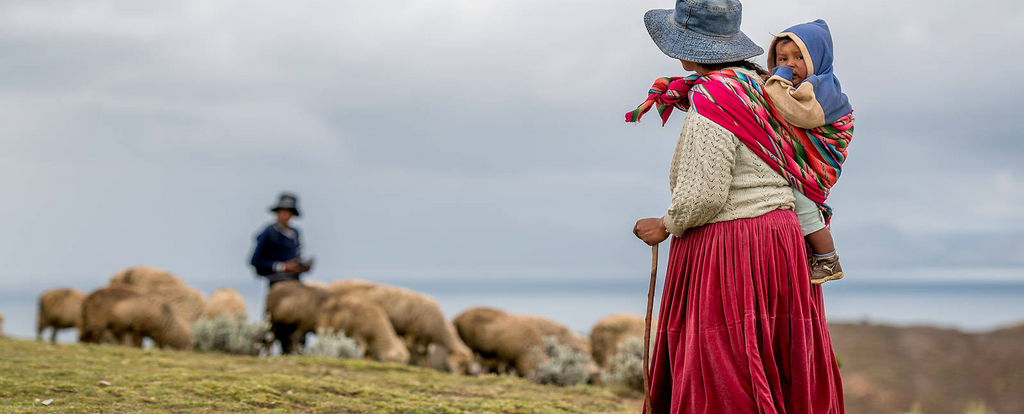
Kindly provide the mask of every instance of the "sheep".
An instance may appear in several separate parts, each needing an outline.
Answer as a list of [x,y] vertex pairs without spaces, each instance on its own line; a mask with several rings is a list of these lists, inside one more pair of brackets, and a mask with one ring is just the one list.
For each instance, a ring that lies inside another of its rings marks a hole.
[[542,361],[536,358],[544,356],[535,351],[543,349],[543,334],[536,326],[535,322],[526,317],[509,314],[498,309],[477,307],[465,311],[454,319],[453,323],[458,333],[468,346],[485,360],[495,360],[490,362],[500,367],[503,362],[516,369],[518,375],[528,377]]
[[348,336],[356,340],[359,345],[367,352],[367,356],[382,361],[399,363],[403,364],[408,363],[410,355],[404,340],[397,335],[386,313],[380,306],[354,296],[332,296],[322,305],[316,329],[329,329],[337,332],[342,331]]
[[[604,369],[609,369],[612,358],[617,352],[619,344],[631,337],[644,338],[645,319],[631,314],[613,314],[602,319],[593,327],[590,337],[591,342],[592,356],[595,362]],[[656,318],[652,323],[652,329],[657,326]]]
[[269,290],[266,301],[266,313],[270,316],[271,328],[276,340],[280,341],[283,353],[288,354],[297,353],[297,346],[304,346],[306,334],[310,332],[315,332],[323,303],[330,297],[330,293],[326,290],[308,286],[299,281],[283,281],[274,284]]
[[581,352],[590,354],[590,345],[586,339],[577,335],[570,329],[549,319],[537,316],[523,315],[525,319],[532,322],[541,333],[542,337],[554,336],[559,343]]
[[150,337],[158,348],[166,346],[180,350],[192,350],[191,330],[189,324],[174,312],[169,304],[159,297],[130,286],[116,285],[102,288],[91,293],[83,300],[81,317],[78,326],[80,343],[100,343],[108,332],[112,334],[115,341],[119,343],[124,342],[126,335],[132,335],[134,346],[141,347],[143,337]]
[[[589,340],[578,335],[569,328],[546,318],[536,316],[522,315],[527,320],[533,322],[543,337],[547,337],[552,336],[560,344],[585,354],[591,354],[591,348]],[[589,382],[594,383],[598,381],[600,373],[600,367],[591,359],[588,363],[588,368],[590,375]]]
[[326,288],[334,295],[342,296],[354,293],[360,293],[378,286],[376,283],[358,279],[344,279],[331,282]]
[[40,297],[37,320],[37,341],[42,341],[44,329],[51,328],[50,342],[55,343],[58,330],[76,327],[82,308],[82,302],[86,296],[83,292],[73,289],[53,289],[43,293]]
[[411,349],[416,350],[419,355],[426,354],[430,344],[434,344],[442,352],[447,352],[446,367],[448,371],[461,375],[474,373],[478,370],[473,362],[473,353],[459,337],[454,328],[446,319],[438,303],[428,296],[403,288],[375,284],[359,280],[341,280],[331,283],[329,288],[334,295],[356,295],[380,306],[385,310],[397,334],[406,337]]
[[153,267],[133,267],[122,270],[110,278],[110,285],[121,284],[133,286],[138,288],[145,292],[160,296],[171,305],[173,309],[189,323],[195,322],[201,315],[204,309],[205,300],[200,292],[188,286],[175,276],[161,269]]
[[124,269],[113,275],[108,284],[120,284],[131,285],[146,291],[157,290],[167,287],[175,287],[185,285],[182,281],[165,270],[154,267],[146,266],[138,266]]
[[202,315],[202,317],[209,319],[215,319],[223,317],[234,319],[244,322],[248,319],[248,315],[245,302],[242,296],[235,290],[231,288],[225,287],[214,291],[206,302]]
[[327,290],[329,286],[326,282],[318,280],[304,280],[302,281],[305,285],[309,286]]

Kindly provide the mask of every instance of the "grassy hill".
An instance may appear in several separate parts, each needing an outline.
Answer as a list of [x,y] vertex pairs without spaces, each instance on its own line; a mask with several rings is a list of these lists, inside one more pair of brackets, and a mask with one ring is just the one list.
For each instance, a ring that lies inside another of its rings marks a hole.
[[[564,388],[536,385],[522,379],[496,376],[460,377],[417,367],[348,360],[301,357],[260,358],[90,345],[53,345],[15,339],[0,339],[0,411],[5,413],[52,412],[68,413],[133,412],[183,413],[245,411],[279,412],[388,413],[633,413],[640,407],[638,401],[621,398],[606,389],[587,386]],[[111,386],[101,388],[98,381],[109,381]],[[41,404],[52,399],[48,407]]]
[[[639,394],[625,399],[608,389],[586,386],[563,388],[536,385],[522,379],[505,377],[459,377],[416,367],[359,361],[302,357],[257,358],[105,346],[57,345],[0,338],[0,413],[53,412],[70,413],[143,412],[181,413],[242,411],[364,413],[637,413],[642,405]],[[832,323],[830,327],[835,351],[841,360],[847,413],[955,414],[1024,413],[1024,325],[980,335],[927,327],[902,328],[877,325]],[[103,389],[96,384],[102,380],[113,384]],[[50,406],[41,403],[52,398]]]

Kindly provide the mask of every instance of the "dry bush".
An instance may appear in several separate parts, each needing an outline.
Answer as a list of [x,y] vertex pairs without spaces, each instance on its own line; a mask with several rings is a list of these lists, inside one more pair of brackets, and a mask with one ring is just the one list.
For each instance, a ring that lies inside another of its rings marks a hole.
[[536,354],[533,360],[544,360],[546,355],[546,361],[538,365],[535,370],[528,375],[528,379],[539,384],[552,384],[560,386],[571,386],[585,382],[589,377],[591,359],[589,355],[570,346],[559,343],[556,336],[548,336],[543,339],[543,349],[536,348],[532,351]]
[[623,387],[632,390],[643,391],[643,339],[635,337],[631,337],[619,343],[616,354],[611,358],[608,376],[607,383],[613,386]]
[[355,340],[344,335],[344,332],[335,332],[332,330],[322,328],[317,330],[317,339],[315,343],[302,349],[301,354],[307,356],[352,359],[361,359],[366,351],[358,345]]
[[261,323],[247,323],[240,319],[223,316],[216,319],[201,318],[192,324],[192,337],[194,349],[201,352],[219,351],[231,354],[256,356],[269,349],[267,344],[271,343],[273,338],[270,332],[270,324],[268,319],[264,319]]

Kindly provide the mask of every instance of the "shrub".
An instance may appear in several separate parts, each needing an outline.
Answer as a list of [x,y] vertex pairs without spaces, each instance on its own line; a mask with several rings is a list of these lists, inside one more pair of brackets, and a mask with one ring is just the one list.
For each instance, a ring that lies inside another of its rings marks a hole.
[[[628,389],[642,391],[643,389],[643,339],[638,337],[631,337],[619,343],[617,351],[611,361],[607,383],[612,385],[624,387]],[[653,349],[653,340],[651,343]]]
[[349,359],[357,359],[362,358],[365,352],[354,340],[344,335],[344,332],[336,332],[322,328],[317,330],[317,337],[315,343],[303,349],[301,353],[306,356],[338,358]]
[[267,349],[266,345],[270,343],[269,321],[265,319],[262,323],[247,323],[243,320],[224,317],[216,319],[201,318],[192,324],[192,338],[194,349],[201,352],[221,351],[230,354],[255,356]]
[[570,386],[585,382],[589,376],[589,367],[591,363],[591,357],[587,354],[559,343],[554,336],[544,337],[543,349],[535,348],[533,352],[536,360],[544,360],[543,355],[547,357],[545,362],[541,364],[529,375],[528,379],[539,384],[552,384],[560,386]]

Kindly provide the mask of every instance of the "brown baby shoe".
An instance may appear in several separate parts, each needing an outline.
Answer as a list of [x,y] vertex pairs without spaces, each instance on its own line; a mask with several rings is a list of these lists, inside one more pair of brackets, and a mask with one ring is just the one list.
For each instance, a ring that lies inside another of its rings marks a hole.
[[834,254],[830,256],[821,258],[816,257],[811,259],[810,267],[811,279],[812,284],[820,284],[828,281],[841,279],[844,275],[842,268],[839,262],[838,254]]

